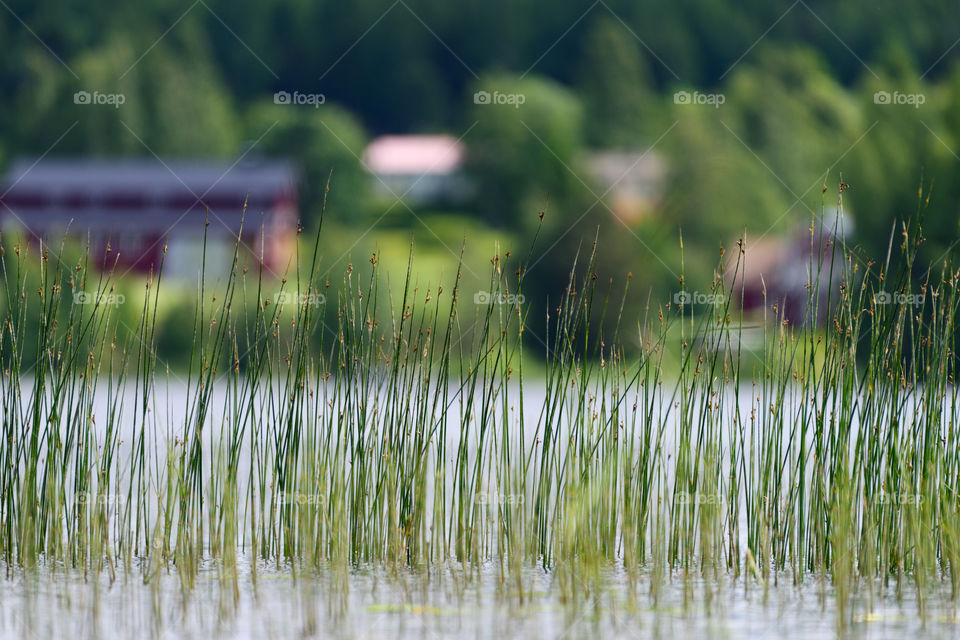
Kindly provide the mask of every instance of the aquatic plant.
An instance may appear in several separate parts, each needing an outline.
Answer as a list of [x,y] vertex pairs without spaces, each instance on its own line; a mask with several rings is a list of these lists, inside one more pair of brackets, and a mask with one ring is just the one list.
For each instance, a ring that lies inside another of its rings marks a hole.
[[[173,569],[188,592],[203,561],[212,559],[236,594],[239,553],[306,571],[366,565],[421,568],[452,563],[467,568],[495,562],[505,586],[523,599],[522,569],[536,564],[553,573],[561,595],[574,603],[607,567],[620,567],[631,583],[657,585],[670,574],[752,583],[830,581],[842,613],[855,585],[914,584],[922,604],[932,585],[948,582],[956,600],[960,575],[960,442],[955,381],[959,271],[948,261],[923,273],[915,258],[922,239],[922,212],[901,228],[884,261],[876,265],[841,243],[832,258],[811,249],[804,323],[790,324],[775,300],[765,306],[760,350],[744,348],[745,319],[737,298],[746,260],[742,240],[715,274],[710,305],[652,303],[644,319],[622,317],[628,286],[615,296],[597,286],[594,245],[574,259],[563,298],[550,302],[543,378],[527,378],[529,327],[525,265],[494,255],[488,290],[479,298],[460,289],[460,273],[450,282],[424,286],[415,281],[413,245],[403,285],[389,292],[375,254],[368,269],[349,267],[335,286],[321,269],[320,236],[304,242],[294,271],[275,285],[238,242],[229,278],[215,287],[199,276],[190,360],[176,405],[164,393],[164,380],[182,374],[166,370],[156,349],[162,267],[146,281],[138,325],[121,332],[110,260],[94,269],[89,255],[70,265],[45,243],[34,256],[26,243],[8,246],[1,259],[4,304],[1,342],[3,435],[0,445],[0,553],[8,567],[56,563],[87,572],[141,572],[146,580]],[[843,236],[811,223],[811,247]],[[463,304],[482,302],[473,324],[465,327]]]

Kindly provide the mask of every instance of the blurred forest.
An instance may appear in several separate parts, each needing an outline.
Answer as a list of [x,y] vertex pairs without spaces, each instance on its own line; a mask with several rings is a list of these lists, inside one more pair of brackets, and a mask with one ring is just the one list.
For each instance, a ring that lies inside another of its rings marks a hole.
[[[688,286],[708,287],[721,256],[742,232],[759,237],[808,227],[813,213],[836,206],[841,174],[855,243],[865,260],[884,258],[894,223],[925,210],[923,264],[940,264],[958,236],[960,121],[960,8],[949,0],[758,1],[696,0],[460,0],[335,0],[147,0],[127,4],[94,0],[7,0],[0,9],[0,91],[0,169],[17,157],[96,155],[240,157],[244,153],[295,158],[302,168],[301,211],[307,229],[316,225],[328,176],[333,173],[327,208],[331,256],[363,263],[377,247],[402,261],[412,232],[427,255],[442,256],[449,274],[464,235],[488,259],[496,238],[516,257],[525,256],[544,213],[531,277],[538,300],[557,299],[576,251],[599,238],[597,274],[619,292],[631,272],[631,307],[640,314],[651,297],[662,304],[677,287],[682,258]],[[376,201],[360,157],[368,141],[383,133],[444,132],[463,139],[478,195],[460,210],[426,211]],[[654,212],[629,221],[615,216],[583,164],[586,150],[652,150],[664,159],[667,171],[663,194]],[[274,104],[275,91],[322,93],[326,101],[318,107]],[[75,105],[77,90],[125,94],[124,105]],[[475,91],[524,95],[518,107],[475,104]],[[723,96],[722,104],[682,104],[674,96],[681,91]],[[877,93],[923,95],[922,105],[878,102]],[[933,188],[927,205],[917,197],[921,184]]]

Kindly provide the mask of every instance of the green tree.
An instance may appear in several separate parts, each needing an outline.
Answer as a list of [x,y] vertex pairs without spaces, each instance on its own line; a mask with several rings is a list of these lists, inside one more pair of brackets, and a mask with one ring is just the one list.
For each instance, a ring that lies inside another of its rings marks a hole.
[[743,64],[732,74],[729,84],[722,88],[726,101],[716,112],[722,124],[720,134],[726,139],[737,139],[754,154],[753,163],[766,165],[764,179],[779,188],[791,203],[799,199],[808,211],[819,198],[819,183],[828,167],[836,164],[835,173],[843,170],[845,154],[870,127],[863,117],[863,105],[834,79],[817,53],[804,47],[763,50],[756,64]]
[[185,156],[230,156],[238,150],[240,139],[240,126],[229,90],[222,82],[206,48],[196,40],[187,37],[164,40],[142,57],[138,47],[125,37],[117,37],[79,57],[74,66],[82,79],[77,86],[78,90],[123,94],[125,102],[117,108],[99,105],[78,105],[75,109],[85,141],[85,148],[96,153],[130,153],[138,155]]
[[[469,170],[478,183],[482,214],[495,223],[530,232],[538,225],[537,214],[549,200],[551,210],[560,211],[575,208],[584,195],[579,176],[585,175],[576,162],[582,146],[582,108],[576,97],[567,89],[551,81],[536,77],[522,78],[510,75],[484,76],[475,86],[468,121],[476,123],[464,140],[470,151]],[[563,225],[563,215],[555,218],[552,224]]]
[[687,284],[696,288],[705,288],[719,259],[721,245],[729,249],[744,231],[754,237],[783,229],[806,214],[802,206],[797,208],[792,219],[787,214],[791,201],[781,186],[762,164],[723,124],[723,117],[710,106],[686,106],[685,112],[664,142],[669,161],[669,175],[660,214],[661,224],[668,232],[659,254],[672,271],[670,286],[675,288],[680,270],[679,241],[682,233]]
[[[50,152],[56,154],[125,154],[141,156],[230,156],[239,148],[239,124],[228,90],[219,80],[214,66],[201,51],[188,52],[179,49],[176,42],[160,43],[138,61],[142,53],[126,36],[115,36],[69,61],[78,78],[71,77],[45,52],[36,51],[26,69],[35,82],[27,83],[13,99],[17,105],[20,153],[40,154],[69,129],[69,133]],[[110,104],[84,104],[79,95],[109,96]]]
[[299,165],[301,173],[300,193],[301,209],[305,222],[314,223],[318,220],[328,180],[332,176],[328,204],[329,215],[345,221],[358,221],[370,213],[366,209],[369,178],[360,160],[367,141],[366,133],[354,117],[341,108],[331,104],[323,104],[316,107],[273,103],[272,96],[270,101],[262,101],[251,108],[247,118],[248,139],[259,140],[256,151],[265,155],[280,156],[294,159]]
[[[940,261],[946,248],[957,235],[957,219],[956,200],[950,198],[956,174],[957,161],[951,149],[957,148],[956,139],[941,117],[937,104],[937,94],[919,82],[917,73],[900,72],[864,82],[858,92],[867,120],[877,124],[850,155],[844,180],[851,185],[845,200],[851,204],[858,237],[867,258],[877,261],[884,260],[892,232],[895,247],[899,246],[902,222],[923,215],[925,243],[921,247],[921,262]],[[924,96],[924,104],[917,106],[892,102],[894,94]],[[922,179],[925,201],[928,188],[933,187],[928,207],[924,205],[919,194]],[[878,91],[891,95],[891,102],[877,101]]]
[[649,140],[651,135],[660,128],[662,119],[656,109],[650,71],[636,39],[618,20],[604,13],[594,24],[587,37],[580,66],[577,85],[585,105],[585,134],[589,145],[599,147],[632,147]]

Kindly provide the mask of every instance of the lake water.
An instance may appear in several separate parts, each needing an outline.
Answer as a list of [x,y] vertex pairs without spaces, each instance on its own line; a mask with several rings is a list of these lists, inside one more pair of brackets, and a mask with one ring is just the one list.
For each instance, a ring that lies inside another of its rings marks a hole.
[[[829,638],[841,633],[851,638],[960,637],[960,620],[946,579],[925,592],[922,617],[914,586],[861,582],[847,609],[840,613],[829,580],[809,574],[798,587],[787,573],[777,577],[778,584],[763,585],[754,578],[722,576],[709,579],[675,570],[661,581],[648,575],[628,577],[620,567],[610,567],[589,577],[527,567],[506,577],[495,562],[472,568],[453,562],[422,569],[353,566],[303,570],[296,566],[261,562],[255,566],[241,555],[236,576],[222,575],[219,563],[205,560],[191,588],[183,585],[173,565],[147,582],[144,567],[136,565],[86,574],[60,566],[41,565],[29,570],[7,567],[0,583],[0,638],[298,638],[302,637],[430,639],[445,638],[688,638],[741,637],[774,638]],[[184,385],[174,382],[157,387],[149,421],[158,437],[179,434],[187,394]],[[528,417],[534,423],[543,392],[532,389],[527,393]],[[98,395],[94,414],[107,415],[106,393]],[[229,405],[229,398],[217,391],[211,406]],[[211,418],[212,437],[222,414]],[[127,456],[130,443],[123,444],[120,455]],[[133,423],[122,421],[121,427],[128,430]]]
[[[343,583],[334,570],[298,576],[288,567],[260,566],[254,588],[248,563],[241,563],[236,600],[231,585],[223,585],[213,565],[202,569],[192,591],[184,594],[175,575],[168,575],[147,586],[138,572],[93,578],[53,569],[9,574],[0,584],[0,635],[10,638],[275,638],[324,637],[364,639],[515,638],[829,638],[839,633],[831,588],[812,576],[802,588],[782,584],[768,588],[723,579],[717,584],[675,576],[666,582],[656,603],[649,592],[650,579],[641,577],[635,594],[627,593],[627,578],[612,571],[595,581],[579,581],[578,602],[560,602],[554,594],[553,577],[533,568],[524,571],[522,602],[516,587],[501,589],[498,569],[487,565],[469,578],[457,567],[437,567],[428,571],[352,569]],[[857,597],[842,635],[853,638],[957,637],[960,627],[947,591],[929,596],[925,621],[917,616],[917,602],[908,588],[901,599],[891,590],[868,599],[865,590]]]

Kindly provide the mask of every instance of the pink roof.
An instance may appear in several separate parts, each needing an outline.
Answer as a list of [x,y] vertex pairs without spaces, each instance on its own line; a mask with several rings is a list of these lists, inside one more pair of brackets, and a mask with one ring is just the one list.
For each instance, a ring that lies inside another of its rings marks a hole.
[[462,165],[465,154],[465,148],[456,137],[445,135],[385,135],[373,140],[364,153],[364,161],[371,172],[381,174],[447,174],[455,172]]

